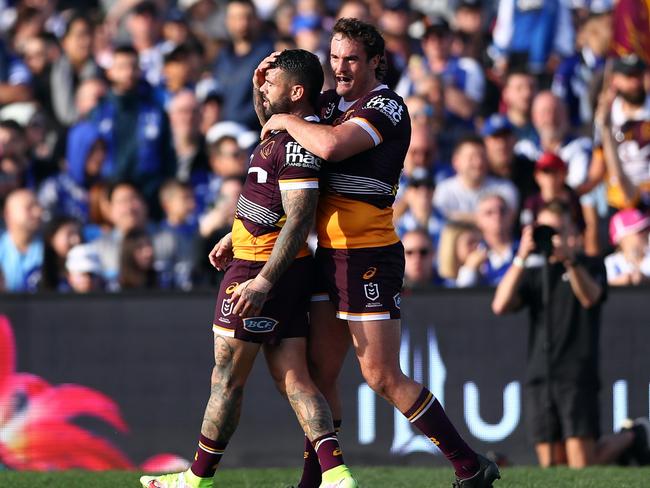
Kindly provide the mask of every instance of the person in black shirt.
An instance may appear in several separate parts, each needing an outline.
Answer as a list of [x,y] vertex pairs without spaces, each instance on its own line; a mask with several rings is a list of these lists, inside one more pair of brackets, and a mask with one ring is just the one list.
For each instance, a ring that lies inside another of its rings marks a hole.
[[557,233],[552,237],[552,250],[549,257],[549,301],[543,301],[543,256],[533,254],[536,249],[532,225],[524,228],[518,254],[496,290],[492,308],[498,316],[527,306],[529,313],[529,332],[524,407],[527,412],[528,424],[540,465],[565,464],[575,468],[615,462],[628,450],[636,449],[641,440],[647,449],[644,429],[640,426],[599,440],[599,335],[602,305],[606,298],[607,288],[606,273],[602,259],[583,255],[580,251],[578,233],[567,205],[553,200],[542,207],[537,217],[536,226],[547,225]]

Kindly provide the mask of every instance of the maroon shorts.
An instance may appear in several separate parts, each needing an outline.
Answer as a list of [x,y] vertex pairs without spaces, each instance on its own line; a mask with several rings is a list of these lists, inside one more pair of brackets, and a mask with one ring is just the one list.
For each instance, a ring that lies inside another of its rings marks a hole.
[[238,285],[256,276],[266,263],[236,259],[229,264],[219,290],[213,324],[214,333],[239,339],[248,342],[277,344],[284,339],[296,337],[306,337],[308,333],[308,310],[310,297],[313,286],[313,257],[303,257],[295,260],[271,290],[259,316],[243,319],[231,313],[235,303],[230,303],[228,300]]
[[404,253],[402,243],[398,243],[384,247],[357,249],[332,249],[319,247],[316,252],[316,281],[312,301],[332,301],[336,309],[338,319],[352,321],[400,319],[400,303],[404,272]]

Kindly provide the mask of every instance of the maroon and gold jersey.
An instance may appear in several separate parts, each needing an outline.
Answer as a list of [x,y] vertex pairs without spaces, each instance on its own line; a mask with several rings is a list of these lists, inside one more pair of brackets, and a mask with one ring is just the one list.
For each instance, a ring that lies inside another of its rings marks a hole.
[[[606,178],[607,186],[607,196],[609,205],[616,208],[624,208],[631,205],[636,205],[641,201],[647,205],[650,204],[650,97],[648,97],[643,105],[633,115],[627,116],[623,111],[621,98],[616,98],[611,107],[612,132],[617,142],[617,152],[624,172],[638,191],[635,202],[627,202],[620,184],[610,178]],[[599,134],[596,143],[596,156],[604,157],[602,147],[598,140]]]
[[[232,231],[233,252],[235,258],[252,261],[268,261],[279,233],[286,220],[280,192],[286,190],[319,189],[319,176],[322,160],[307,151],[285,132],[278,132],[259,144],[255,149],[251,157],[247,178],[237,204],[237,209]],[[310,254],[306,244],[296,257],[302,257]]]
[[342,161],[325,165],[323,173],[323,194],[320,199],[317,217],[317,227],[319,246],[336,249],[370,248],[390,245],[400,241],[394,230],[392,208],[405,156],[409,146],[411,129],[409,114],[402,98],[384,84],[353,102],[347,102],[333,90],[322,93],[320,102],[322,123],[335,126],[345,123],[354,123],[366,131],[374,142],[374,147]]

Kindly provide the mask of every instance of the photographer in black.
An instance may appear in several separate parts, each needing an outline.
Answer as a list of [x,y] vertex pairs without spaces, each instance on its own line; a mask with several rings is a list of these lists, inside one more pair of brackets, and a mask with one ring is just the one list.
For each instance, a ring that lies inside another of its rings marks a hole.
[[529,333],[524,404],[529,432],[534,442],[539,463],[543,467],[559,464],[567,464],[574,468],[618,462],[622,456],[633,454],[639,463],[648,455],[648,422],[640,420],[630,429],[599,439],[599,336],[602,304],[605,300],[607,283],[603,259],[585,256],[580,249],[581,239],[567,206],[559,201],[551,201],[541,208],[534,226],[524,227],[518,253],[496,290],[491,309],[498,315],[513,312],[525,307],[529,310]]

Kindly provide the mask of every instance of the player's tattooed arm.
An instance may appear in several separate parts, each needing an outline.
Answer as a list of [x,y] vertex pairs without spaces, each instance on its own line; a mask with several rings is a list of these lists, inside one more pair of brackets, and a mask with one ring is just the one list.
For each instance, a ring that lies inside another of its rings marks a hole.
[[314,393],[306,392],[295,389],[291,391],[287,389],[287,396],[300,424],[308,438],[312,440],[319,438],[334,431],[333,423],[329,407],[324,397],[319,393]]
[[302,247],[313,224],[318,202],[318,191],[314,189],[306,189],[302,190],[291,190],[281,191],[282,203],[287,219],[279,234],[270,257],[258,275],[253,279],[240,284],[232,295],[231,300],[236,301],[233,313],[242,317],[253,317],[261,311],[269,291],[291,264]]
[[215,362],[211,382],[211,392],[202,423],[201,431],[204,436],[219,442],[228,442],[236,429],[241,409],[243,389],[237,386],[237,382],[232,380],[235,349],[229,344],[227,339],[221,336],[215,335],[214,346]]
[[319,194],[316,189],[293,190],[281,191],[282,203],[287,219],[279,234],[269,259],[260,272],[260,276],[274,285],[280,277],[288,268],[304,244],[313,225]]

